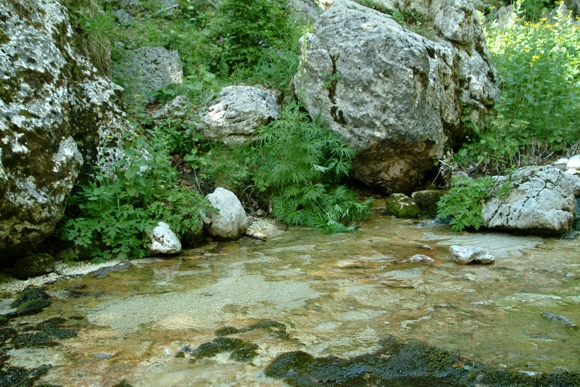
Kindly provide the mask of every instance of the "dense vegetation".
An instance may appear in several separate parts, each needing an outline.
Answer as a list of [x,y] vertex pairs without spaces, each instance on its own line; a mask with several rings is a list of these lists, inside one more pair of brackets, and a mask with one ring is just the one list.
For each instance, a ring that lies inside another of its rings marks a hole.
[[[145,0],[130,10],[137,22],[121,24],[116,21],[115,11],[121,8],[121,0],[65,0],[68,6],[80,49],[93,60],[102,74],[111,76],[110,56],[114,64],[128,50],[146,46],[159,46],[178,51],[183,64],[184,82],[156,92],[154,96],[160,105],[179,95],[187,95],[193,117],[153,121],[147,111],[151,109],[140,96],[125,96],[137,136],[128,136],[125,158],[106,170],[96,168],[94,181],[80,183],[70,201],[67,217],[59,229],[61,237],[90,250],[93,258],[142,256],[146,251],[148,239],[143,236],[162,218],[181,236],[198,232],[201,213],[208,209],[208,202],[202,197],[219,185],[233,190],[251,210],[263,209],[290,224],[305,225],[326,232],[348,231],[367,213],[371,202],[358,203],[353,193],[343,185],[355,153],[340,138],[324,130],[316,118],[306,116],[294,99],[289,84],[298,64],[297,39],[309,29],[306,13],[292,12],[285,0],[179,0],[178,6],[169,8],[160,1]],[[499,173],[526,163],[542,161],[578,149],[580,104],[580,27],[561,7],[532,0],[517,3],[508,23],[498,24],[492,7],[484,24],[490,51],[501,78],[502,97],[485,128],[473,127],[471,138],[456,152],[455,161],[459,167],[476,174]],[[282,118],[259,130],[254,141],[239,148],[206,142],[195,127],[195,111],[204,105],[223,87],[232,84],[260,85],[275,90],[283,105]],[[462,180],[440,204],[440,217],[452,216],[454,230],[480,226],[481,201],[491,192],[490,179],[480,180]],[[413,13],[394,12],[394,19],[429,37],[432,31],[421,17]],[[183,182],[177,171],[185,164],[193,171],[195,182]],[[373,0],[360,0],[363,4],[373,6]],[[471,206],[463,205],[467,197]]]

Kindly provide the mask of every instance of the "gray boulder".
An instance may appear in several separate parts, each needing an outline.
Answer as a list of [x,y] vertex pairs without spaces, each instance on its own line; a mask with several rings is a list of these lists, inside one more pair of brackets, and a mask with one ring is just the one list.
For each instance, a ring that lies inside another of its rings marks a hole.
[[468,246],[461,246],[453,245],[449,247],[453,257],[453,259],[456,263],[464,265],[471,264],[491,264],[495,262],[495,258],[489,250],[478,247]]
[[502,197],[495,197],[486,202],[482,211],[483,225],[488,228],[529,233],[548,236],[559,236],[569,231],[574,221],[576,206],[576,196],[580,195],[580,178],[567,174],[552,166],[522,168],[507,177],[502,177],[497,180],[498,187],[504,185],[507,180],[511,181],[510,191]]
[[150,253],[151,255],[160,254],[175,254],[181,252],[182,246],[179,239],[175,234],[170,228],[169,224],[162,222],[158,222],[158,225],[154,228],[149,236],[151,242]]
[[0,261],[11,261],[25,255],[54,230],[55,226],[62,216],[67,197],[81,171],[83,163],[87,166],[114,159],[121,154],[121,135],[131,129],[118,106],[121,88],[100,75],[97,69],[85,58],[75,51],[74,37],[65,8],[56,0],[36,0],[32,2],[0,1]]
[[207,214],[207,217],[203,219],[206,228],[212,236],[222,239],[236,239],[240,237],[246,232],[248,225],[248,220],[244,208],[234,193],[224,188],[219,187],[211,194],[207,195],[207,197],[213,207],[219,211],[212,211]]
[[125,87],[125,93],[131,98],[142,98],[149,102],[153,102],[155,99],[148,95],[152,92],[162,89],[173,83],[182,83],[183,73],[181,62],[177,51],[170,51],[162,47],[144,47],[134,50],[128,51],[119,63],[113,67],[113,77],[119,80],[121,84]]
[[[479,124],[482,117],[499,97],[499,89],[495,86],[496,72],[492,66],[483,35],[473,9],[466,6],[460,9],[447,2],[436,15],[434,23],[442,30],[440,39],[430,40],[400,25],[389,16],[360,5],[350,0],[336,0],[314,25],[314,33],[307,34],[300,39],[301,61],[293,81],[297,95],[312,116],[320,115],[327,124],[328,129],[339,134],[359,152],[354,162],[354,176],[369,185],[381,187],[388,192],[410,192],[430,172],[437,170],[438,160],[442,159],[452,142],[462,139],[465,134],[462,117],[468,115],[472,121]],[[447,16],[463,22],[461,29],[445,23]]]
[[218,95],[201,115],[201,127],[206,138],[213,141],[220,141],[226,144],[240,144],[246,141],[259,126],[266,125],[269,121],[279,118],[279,107],[276,101],[276,96],[273,91],[247,86],[230,86],[222,89]]

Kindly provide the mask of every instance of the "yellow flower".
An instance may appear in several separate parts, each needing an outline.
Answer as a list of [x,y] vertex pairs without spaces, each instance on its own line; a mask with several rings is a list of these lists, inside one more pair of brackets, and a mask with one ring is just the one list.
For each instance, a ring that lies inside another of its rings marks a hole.
[[540,56],[538,55],[533,55],[532,57],[532,61],[530,63],[532,66],[539,58],[540,60]]

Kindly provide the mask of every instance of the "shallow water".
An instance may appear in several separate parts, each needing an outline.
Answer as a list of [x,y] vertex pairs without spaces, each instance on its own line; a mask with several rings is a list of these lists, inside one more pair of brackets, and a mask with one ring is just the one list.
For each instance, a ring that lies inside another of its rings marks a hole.
[[[67,386],[111,386],[125,378],[132,386],[283,386],[284,382],[264,376],[263,370],[280,353],[299,350],[318,356],[352,357],[376,350],[381,339],[388,335],[404,340],[416,340],[442,348],[458,351],[464,356],[491,367],[540,372],[580,371],[580,331],[561,322],[544,318],[541,313],[560,315],[580,324],[580,241],[523,237],[494,233],[451,233],[449,226],[393,219],[376,214],[354,233],[327,236],[305,229],[291,229],[265,242],[252,239],[215,243],[185,252],[179,257],[143,260],[125,271],[113,272],[100,279],[91,275],[63,280],[48,287],[54,303],[38,315],[14,319],[11,323],[21,326],[61,315],[81,328],[77,337],[60,341],[60,345],[50,348],[24,348],[10,351],[7,365],[33,367],[45,364],[55,365],[40,381]],[[286,335],[267,329],[252,329],[232,336],[259,345],[258,354],[250,363],[231,360],[228,352],[193,362],[190,356],[175,358],[176,354],[187,344],[194,348],[216,338],[216,330],[229,325],[241,329],[263,320],[273,320],[286,326]],[[451,260],[448,247],[453,244],[478,246],[490,249],[496,257],[496,263],[486,266],[460,266]],[[424,254],[436,259],[434,264],[397,263],[416,254]]]

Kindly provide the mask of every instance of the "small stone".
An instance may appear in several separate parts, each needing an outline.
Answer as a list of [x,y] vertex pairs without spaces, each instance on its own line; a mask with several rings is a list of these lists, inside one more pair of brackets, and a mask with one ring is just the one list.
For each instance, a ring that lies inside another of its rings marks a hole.
[[417,254],[400,262],[403,263],[426,263],[430,264],[436,261],[428,256],[421,254]]
[[464,265],[471,264],[491,264],[495,261],[495,257],[491,253],[489,250],[477,247],[471,246],[460,246],[454,245],[450,246],[450,250],[453,256],[453,259],[456,263]]
[[578,325],[570,320],[570,319],[564,316],[560,315],[555,315],[551,313],[544,312],[542,315],[545,318],[554,321],[560,322],[573,328],[578,328]]
[[566,165],[566,169],[572,169],[579,170],[580,168],[580,155],[575,155],[569,159]]
[[212,236],[222,239],[236,239],[242,236],[246,231],[248,227],[248,220],[244,209],[241,203],[234,193],[219,186],[212,194],[206,195],[213,208],[219,211],[211,211],[203,219],[206,228]]

